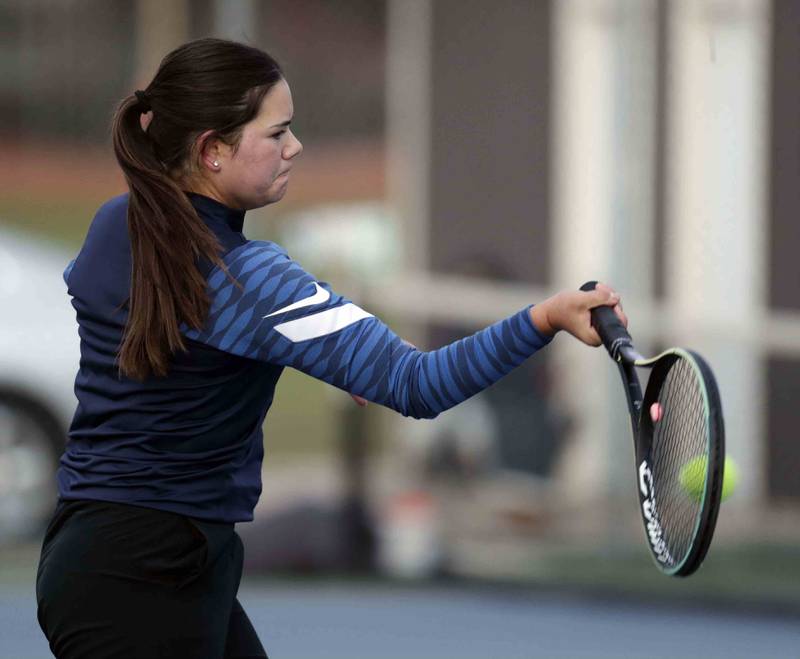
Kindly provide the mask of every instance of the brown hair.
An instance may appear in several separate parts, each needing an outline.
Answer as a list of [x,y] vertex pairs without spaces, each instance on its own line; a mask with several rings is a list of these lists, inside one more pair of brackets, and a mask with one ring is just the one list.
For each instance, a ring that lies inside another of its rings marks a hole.
[[[266,93],[283,77],[279,66],[269,55],[255,48],[222,39],[200,39],[181,46],[165,56],[147,89],[124,98],[115,112],[112,130],[114,150],[130,190],[127,219],[132,258],[132,268],[128,318],[118,355],[119,373],[141,381],[151,374],[165,376],[171,356],[178,350],[186,351],[180,323],[199,330],[206,320],[210,303],[205,280],[197,265],[202,256],[225,270],[217,238],[196,213],[179,183],[196,172],[199,135],[211,129],[214,137],[236,148],[244,125],[254,118]],[[145,131],[141,125],[141,115],[152,109],[152,117]]]

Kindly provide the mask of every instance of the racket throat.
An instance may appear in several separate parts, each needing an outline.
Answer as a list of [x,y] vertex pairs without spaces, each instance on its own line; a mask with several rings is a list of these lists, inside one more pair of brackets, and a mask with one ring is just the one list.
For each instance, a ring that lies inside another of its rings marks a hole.
[[626,399],[631,419],[633,433],[634,437],[637,437],[643,397],[640,383],[632,362],[618,362],[618,366],[622,379],[625,384],[625,389]]
[[628,362],[632,364],[638,362],[647,362],[646,358],[642,355],[630,344],[623,344],[618,346],[615,352],[617,361]]

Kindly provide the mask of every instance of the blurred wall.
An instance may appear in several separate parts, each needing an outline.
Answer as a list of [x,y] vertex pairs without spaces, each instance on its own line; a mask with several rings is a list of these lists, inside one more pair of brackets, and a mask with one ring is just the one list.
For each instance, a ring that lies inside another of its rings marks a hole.
[[[528,301],[553,288],[573,287],[592,277],[608,280],[625,293],[635,339],[645,352],[676,343],[699,349],[715,367],[726,408],[729,452],[746,466],[738,500],[745,506],[777,496],[799,497],[794,429],[800,421],[794,399],[800,391],[796,357],[800,352],[796,222],[798,181],[795,65],[800,37],[796,3],[773,0],[565,0],[555,3],[394,1],[389,7],[389,118],[391,190],[409,230],[406,245],[408,275],[440,301],[448,289],[452,303],[446,313],[427,304],[428,317],[463,322],[476,301],[469,291],[479,285],[486,294],[473,315],[477,326],[497,300],[525,300],[492,280],[528,281]],[[630,451],[627,425],[615,376],[597,356],[563,340],[548,351],[554,369],[553,400],[570,412],[578,427],[562,471],[571,493],[615,492],[626,476],[619,457]],[[482,256],[506,268],[501,276],[490,264],[476,265]],[[584,390],[586,381],[598,382],[590,392]]]
[[[786,318],[797,320],[800,309],[800,223],[797,218],[800,207],[800,78],[797,73],[800,65],[800,3],[793,0],[773,0],[772,8],[771,88],[769,94],[771,128],[770,132],[768,252],[769,306],[772,313],[786,314]],[[769,494],[776,498],[800,498],[800,442],[796,441],[795,430],[800,422],[797,401],[800,390],[800,351],[796,350],[791,354],[770,349],[767,362],[767,404],[766,444]]]
[[476,275],[510,281],[548,284],[550,271],[549,138],[551,130],[550,119],[550,2],[521,3],[514,0],[442,0],[432,3],[431,95],[431,131],[430,267],[435,273]]
[[[800,497],[796,476],[800,339],[797,198],[800,89],[795,69],[800,51],[798,4],[790,0],[577,0],[549,1],[351,0],[333,3],[320,0],[183,0],[166,3],[149,0],[0,0],[0,138],[5,146],[21,143],[20,158],[30,156],[29,143],[107,144],[108,121],[117,100],[148,80],[161,55],[185,39],[214,34],[243,39],[269,49],[283,62],[295,94],[298,132],[310,143],[389,139],[390,198],[402,216],[407,278],[431,292],[404,305],[399,295],[384,304],[432,324],[469,327],[591,277],[607,278],[625,293],[637,340],[652,347],[681,340],[710,351],[728,404],[730,448],[747,466],[745,498]],[[559,342],[547,356],[558,375],[551,388],[552,400],[579,422],[567,468],[587,496],[618,481],[618,451],[628,450],[624,416],[612,416],[619,393],[612,372],[587,400],[576,400],[574,391],[608,365]],[[26,170],[33,177],[55,164],[73,194],[100,178],[111,160],[107,151],[96,171],[76,162],[71,148],[61,161],[46,152]],[[24,212],[23,203],[42,203],[37,185],[26,188],[32,199],[21,199],[17,166],[3,165],[3,213]],[[341,168],[341,150],[326,160],[329,197],[355,177]],[[82,208],[70,230],[79,237],[91,217]],[[375,184],[359,195],[381,197],[384,191]],[[366,167],[382,167],[380,150]]]
[[73,1],[51,2],[44,0],[1,0],[0,5],[0,28],[2,32],[0,65],[3,69],[0,78],[0,134],[6,138],[53,137],[100,141],[106,137],[111,114],[118,97],[131,77],[135,66],[134,53],[136,3],[123,0],[77,2]]
[[296,125],[305,137],[328,139],[379,138],[383,129],[383,51],[385,4],[382,0],[345,0],[340,2],[275,0],[264,1],[236,0],[0,0],[0,134],[7,138],[52,137],[104,142],[107,138],[110,117],[119,98],[148,83],[165,53],[188,39],[214,35],[234,38],[265,48],[283,64],[298,99]]

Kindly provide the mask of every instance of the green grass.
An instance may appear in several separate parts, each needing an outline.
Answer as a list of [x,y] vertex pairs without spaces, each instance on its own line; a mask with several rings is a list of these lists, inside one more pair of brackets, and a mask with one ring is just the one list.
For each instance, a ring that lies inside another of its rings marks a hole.
[[278,384],[274,401],[265,421],[264,430],[265,460],[269,460],[271,456],[301,455],[330,452],[335,449],[337,420],[335,407],[329,393],[324,390],[330,386],[292,369],[285,369]]
[[570,586],[624,594],[658,596],[666,599],[726,602],[741,605],[770,603],[800,611],[800,547],[789,545],[758,543],[745,543],[730,546],[712,547],[704,563],[696,573],[686,578],[667,577],[655,568],[649,553],[645,548],[637,548],[627,552],[616,551],[608,552],[572,547],[554,548],[531,561],[525,581],[546,585]]
[[0,224],[34,234],[49,242],[61,244],[67,248],[77,250],[82,243],[89,225],[99,204],[92,200],[59,200],[43,197],[39,199],[21,198],[18,199],[5,195],[0,198]]
[[[529,573],[505,580],[504,584],[514,588],[539,587],[591,595],[627,597],[662,603],[730,606],[744,609],[764,607],[796,614],[800,612],[800,550],[796,547],[777,544],[742,544],[713,550],[705,563],[692,577],[681,579],[664,576],[654,568],[646,550],[604,555],[579,547],[563,547],[547,559],[541,557],[541,545],[531,548],[538,556]],[[5,587],[31,584],[35,577],[40,542],[0,549],[0,585]],[[317,581],[337,577],[331,574],[316,575],[312,578],[276,573],[268,578]],[[503,584],[479,578],[472,583]],[[258,577],[249,575],[250,580]]]

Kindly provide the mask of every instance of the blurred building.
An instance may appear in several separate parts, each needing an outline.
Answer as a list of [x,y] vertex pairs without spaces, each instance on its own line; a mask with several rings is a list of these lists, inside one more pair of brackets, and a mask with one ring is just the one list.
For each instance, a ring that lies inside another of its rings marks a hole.
[[[449,284],[450,309],[428,308],[431,318],[483,322],[511,303],[509,283],[528,286],[514,300],[536,299],[545,291],[574,287],[591,278],[609,281],[624,293],[634,337],[646,352],[675,343],[693,347],[709,358],[717,373],[725,407],[729,452],[746,466],[740,502],[800,497],[800,450],[792,432],[800,420],[794,399],[800,391],[800,266],[794,254],[800,245],[800,231],[793,217],[798,207],[798,85],[795,73],[800,43],[798,3],[778,0],[565,0],[557,2],[399,0],[389,3],[389,131],[393,200],[404,209],[409,231],[407,261],[416,285],[435,291]],[[616,374],[594,356],[563,340],[548,350],[558,400],[578,422],[576,444],[564,476],[571,493],[613,492],[625,484],[630,443]],[[477,260],[504,263],[507,276],[481,280],[483,297],[477,309],[466,269]]]
[[385,6],[381,0],[348,0],[344,2],[273,0],[266,2],[239,0],[0,0],[0,134],[9,137],[44,136],[106,142],[115,102],[150,81],[163,55],[182,42],[205,36],[223,36],[265,47],[282,65],[299,99],[295,123],[306,138],[339,139],[381,136],[383,129],[383,61]]
[[[296,125],[306,143],[368,140],[386,145],[389,202],[401,218],[403,271],[395,280],[364,289],[377,310],[415,323],[412,340],[431,347],[452,333],[471,331],[552,293],[595,278],[613,283],[623,294],[633,334],[643,353],[677,343],[704,353],[717,371],[725,408],[730,452],[742,463],[741,505],[800,499],[800,446],[792,432],[800,423],[800,260],[800,230],[794,218],[800,204],[800,83],[795,72],[800,54],[800,4],[789,0],[267,0],[0,0],[0,138],[5,144],[63,140],[80,145],[105,144],[115,101],[148,82],[163,54],[186,39],[214,35],[240,39],[269,50],[284,66],[297,103]],[[576,499],[630,495],[631,446],[619,382],[604,355],[561,337],[535,363],[485,396],[487,404],[509,422],[505,404],[523,405],[527,388],[544,407],[507,425],[504,450],[519,457],[522,445],[545,441],[554,458],[545,465],[520,457],[531,473],[550,478]],[[334,182],[345,175],[329,160]]]

